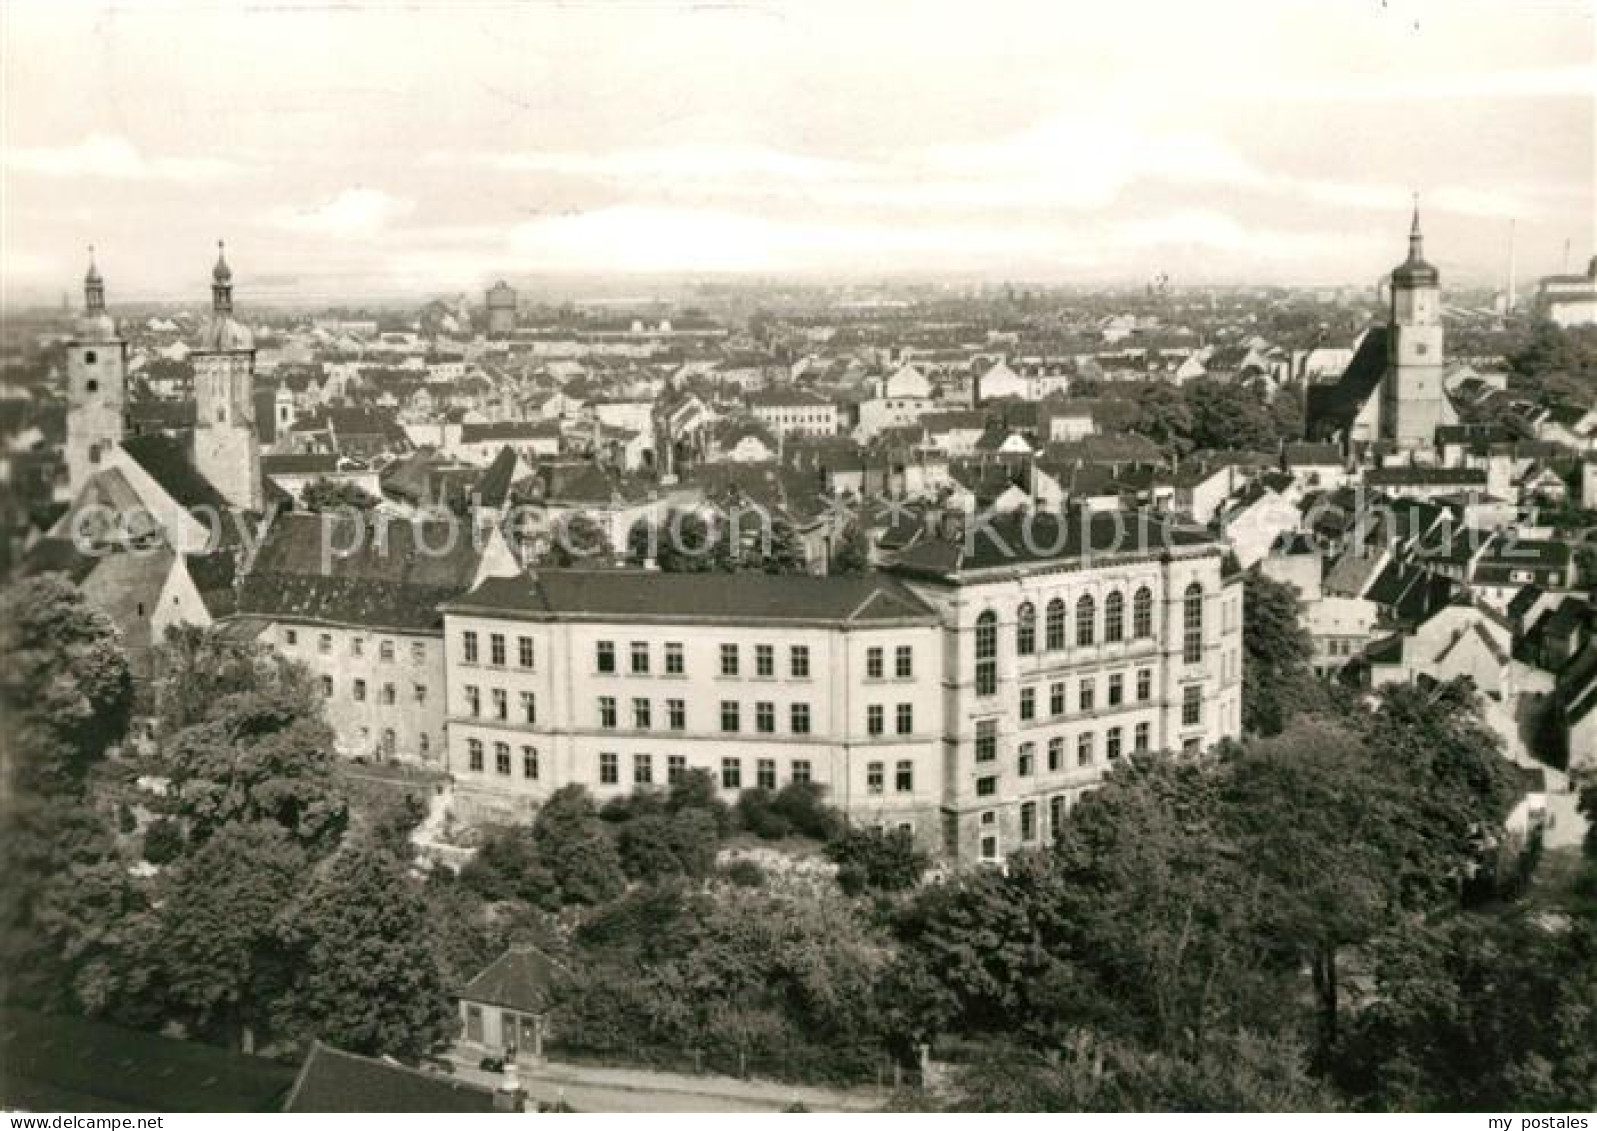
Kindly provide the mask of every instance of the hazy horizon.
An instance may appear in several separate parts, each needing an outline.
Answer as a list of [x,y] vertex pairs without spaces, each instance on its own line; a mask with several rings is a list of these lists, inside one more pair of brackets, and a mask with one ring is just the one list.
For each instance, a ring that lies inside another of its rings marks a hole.
[[475,291],[492,279],[638,278],[643,289],[691,278],[1128,284],[1167,274],[1174,284],[1370,284],[1403,256],[1412,191],[1420,193],[1429,257],[1458,288],[1505,281],[1514,220],[1521,293],[1550,271],[1583,268],[1597,234],[1597,22],[1586,0],[1529,4],[1395,0],[1092,6],[751,3],[709,7],[641,0],[575,8],[546,3],[378,4],[337,8],[176,3],[55,5],[8,3],[0,52],[5,109],[0,177],[0,297],[16,306],[76,292],[91,242],[115,301],[203,301],[217,238],[226,238],[242,304],[285,286],[334,302]]

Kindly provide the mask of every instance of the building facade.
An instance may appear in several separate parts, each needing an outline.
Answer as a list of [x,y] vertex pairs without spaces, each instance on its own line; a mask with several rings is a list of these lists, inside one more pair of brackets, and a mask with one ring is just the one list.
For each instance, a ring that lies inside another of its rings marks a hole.
[[65,350],[68,388],[66,459],[69,491],[75,499],[92,474],[99,470],[108,453],[122,443],[125,433],[127,353],[128,343],[119,336],[114,322],[106,311],[104,281],[91,255],[91,261],[84,280],[85,309]]
[[715,577],[635,571],[559,571],[487,582],[443,606],[450,766],[462,815],[477,819],[524,814],[559,787],[577,782],[603,800],[638,788],[665,787],[687,769],[709,770],[729,801],[745,789],[814,780],[854,823],[911,829],[921,845],[955,861],[994,860],[1049,839],[1078,797],[1134,752],[1196,752],[1240,732],[1242,586],[1240,575],[1224,570],[1224,546],[1203,532],[1179,530],[1146,514],[1097,514],[1075,519],[1017,517],[995,531],[1019,547],[1023,527],[1036,527],[1043,549],[998,554],[978,540],[923,542],[884,572],[861,577]]

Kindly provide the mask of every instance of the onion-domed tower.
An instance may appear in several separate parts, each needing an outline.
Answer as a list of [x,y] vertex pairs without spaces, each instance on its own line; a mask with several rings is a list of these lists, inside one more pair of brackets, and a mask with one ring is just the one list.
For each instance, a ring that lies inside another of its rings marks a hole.
[[194,370],[196,413],[193,454],[195,466],[233,507],[257,512],[263,509],[263,494],[253,392],[255,352],[251,331],[233,317],[232,276],[221,241],[212,277],[213,310],[200,332],[199,342],[190,357]]
[[1408,258],[1391,272],[1391,309],[1388,339],[1388,366],[1381,393],[1381,437],[1407,451],[1433,446],[1437,427],[1445,422],[1443,334],[1439,272],[1424,259],[1422,230],[1416,201],[1411,227]]
[[69,487],[74,499],[111,449],[122,442],[125,432],[127,342],[118,336],[115,323],[106,311],[104,281],[96,264],[92,245],[89,249],[89,264],[84,280],[85,307],[66,349],[67,391],[67,432],[66,455]]

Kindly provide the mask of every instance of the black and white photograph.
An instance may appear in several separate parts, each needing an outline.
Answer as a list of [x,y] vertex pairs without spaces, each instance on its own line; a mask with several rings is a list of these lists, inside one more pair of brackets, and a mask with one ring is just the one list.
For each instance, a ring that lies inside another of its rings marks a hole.
[[1597,0],[5,0],[0,6],[0,1115],[7,1129],[196,1131],[286,1112],[351,1131],[481,1114],[1069,1114],[1089,1131],[1254,1113],[1479,1131],[1592,1131],[1597,1102]]

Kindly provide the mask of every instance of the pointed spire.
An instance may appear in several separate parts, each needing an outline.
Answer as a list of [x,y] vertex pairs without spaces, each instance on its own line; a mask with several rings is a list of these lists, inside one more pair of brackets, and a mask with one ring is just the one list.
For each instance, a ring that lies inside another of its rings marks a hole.
[[1420,223],[1419,204],[1419,195],[1416,191],[1413,195],[1413,211],[1409,241],[1409,258],[1411,262],[1423,262],[1423,236]]
[[213,310],[218,313],[230,313],[232,308],[231,285],[232,272],[225,259],[225,244],[220,238],[217,242],[218,250],[218,258],[213,271]]
[[104,307],[104,288],[103,279],[97,267],[94,254],[94,247],[91,243],[88,247],[89,263],[84,282],[85,294],[85,306],[88,313],[93,314],[103,313]]

